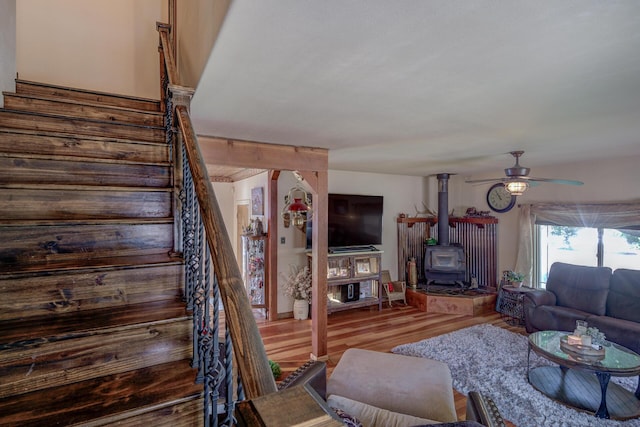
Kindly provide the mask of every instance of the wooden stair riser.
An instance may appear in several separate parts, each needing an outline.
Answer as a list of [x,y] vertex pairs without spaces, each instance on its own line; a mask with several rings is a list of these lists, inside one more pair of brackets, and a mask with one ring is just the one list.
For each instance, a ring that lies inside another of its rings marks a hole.
[[161,113],[145,112],[114,107],[88,104],[84,104],[77,101],[69,101],[62,99],[51,99],[34,97],[30,95],[23,95],[4,92],[4,108],[8,110],[22,111],[55,115],[59,115],[62,111],[65,117],[71,117],[91,119],[109,122],[127,123],[136,125],[147,126],[155,126],[160,127],[164,126],[164,117]]
[[0,152],[10,154],[27,156],[31,155],[89,159],[102,159],[106,161],[133,162],[156,164],[169,163],[169,146],[163,141],[158,143],[154,142],[137,142],[96,137],[86,137],[64,136],[59,134],[26,130],[0,129]]
[[60,225],[32,227],[28,226],[0,226],[0,233],[3,237],[0,241],[0,264],[18,266],[32,264],[45,264],[64,261],[68,263],[89,258],[121,256],[137,256],[155,254],[167,254],[173,250],[173,222],[169,223],[131,224]]
[[187,316],[182,319],[146,324],[139,324],[115,329],[72,333],[3,345],[0,360],[0,376],[4,379],[0,385],[0,398],[73,383],[99,377],[189,358],[192,350],[191,336],[192,322]]
[[26,94],[49,97],[56,97],[64,99],[97,103],[107,106],[119,107],[147,111],[156,112],[160,111],[160,101],[156,100],[107,93],[53,85],[23,80],[16,80],[16,93],[21,94]]
[[134,141],[161,142],[165,140],[165,130],[161,128],[108,122],[101,121],[31,113],[15,111],[0,110],[0,127],[10,127],[18,129],[24,129],[51,132],[59,132],[68,134],[94,136],[127,139]]
[[33,159],[18,157],[0,157],[0,182],[10,184],[16,183],[37,184],[45,183],[50,184],[59,184],[123,186],[169,187],[171,183],[170,171],[166,166],[152,165],[104,163],[77,161],[69,161],[50,159]]
[[[191,396],[200,396],[202,387],[194,383],[195,371],[188,368],[188,362],[162,364],[139,370],[106,376],[68,386],[55,387],[18,396],[14,398],[0,400],[0,425],[23,426],[39,426],[70,425],[88,422],[95,418],[100,418],[143,407],[154,405],[158,402],[175,400]],[[64,402],[76,402],[72,407]]]
[[183,270],[181,265],[168,265],[129,269],[103,269],[87,272],[68,272],[64,274],[53,274],[0,279],[0,322],[16,318],[22,319],[73,312],[94,310],[109,307],[120,307],[125,305],[164,300],[174,300],[182,295],[181,280]]
[[172,213],[172,194],[169,190],[165,191],[161,190],[154,191],[142,190],[128,190],[105,187],[93,190],[86,187],[80,189],[66,188],[33,189],[29,188],[0,188],[0,220],[30,220],[40,219],[51,220],[90,219],[169,218]]

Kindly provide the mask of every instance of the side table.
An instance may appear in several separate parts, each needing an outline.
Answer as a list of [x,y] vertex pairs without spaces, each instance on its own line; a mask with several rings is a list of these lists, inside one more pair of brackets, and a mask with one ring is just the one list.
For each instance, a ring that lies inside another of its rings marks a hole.
[[499,297],[498,310],[501,314],[502,319],[508,324],[512,326],[524,326],[524,320],[523,299],[525,293],[534,290],[534,288],[526,287],[519,287],[503,286],[499,292]]

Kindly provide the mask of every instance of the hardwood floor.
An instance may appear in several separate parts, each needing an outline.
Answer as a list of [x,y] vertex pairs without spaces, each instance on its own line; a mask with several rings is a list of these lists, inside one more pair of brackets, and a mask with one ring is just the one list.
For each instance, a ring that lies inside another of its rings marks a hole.
[[[500,317],[499,313],[495,312],[489,315],[472,317],[468,316],[444,314],[431,314],[420,311],[413,307],[397,305],[391,308],[385,306],[382,311],[365,308],[333,313],[328,317],[328,376],[346,349],[353,347],[385,352],[389,352],[395,346],[425,339],[482,323],[490,323],[517,333],[525,334],[524,328],[507,325]],[[269,358],[279,363],[283,372],[281,379],[309,360],[311,352],[311,320],[302,321],[290,319],[267,321],[262,314],[256,313],[256,318]],[[466,397],[454,391],[456,409],[460,420],[465,418]]]

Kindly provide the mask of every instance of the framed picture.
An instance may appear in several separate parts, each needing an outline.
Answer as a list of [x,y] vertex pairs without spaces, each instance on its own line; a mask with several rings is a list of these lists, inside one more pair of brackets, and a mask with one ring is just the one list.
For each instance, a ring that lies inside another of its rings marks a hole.
[[365,274],[370,273],[370,263],[367,261],[363,261],[361,262],[357,262],[356,265],[356,269],[357,273],[361,274]]
[[264,215],[263,194],[263,187],[256,187],[251,190],[251,211],[252,215]]

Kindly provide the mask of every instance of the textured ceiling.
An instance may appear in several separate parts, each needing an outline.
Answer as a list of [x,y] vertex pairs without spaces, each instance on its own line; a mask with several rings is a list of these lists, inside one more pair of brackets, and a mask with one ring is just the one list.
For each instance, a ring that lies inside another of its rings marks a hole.
[[469,175],[511,167],[513,159],[505,153],[519,148],[527,151],[521,163],[531,166],[608,157],[640,155],[640,1],[565,0],[494,2],[470,0],[403,0],[319,1],[285,0],[261,1],[233,0],[190,107],[198,134],[292,145],[329,148],[329,169],[336,169],[424,176],[441,171]]

